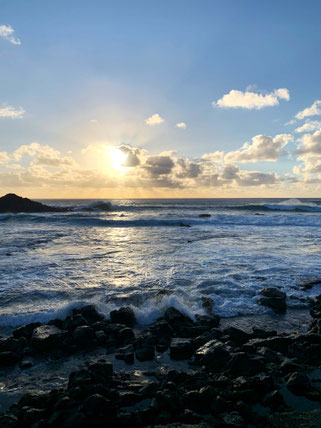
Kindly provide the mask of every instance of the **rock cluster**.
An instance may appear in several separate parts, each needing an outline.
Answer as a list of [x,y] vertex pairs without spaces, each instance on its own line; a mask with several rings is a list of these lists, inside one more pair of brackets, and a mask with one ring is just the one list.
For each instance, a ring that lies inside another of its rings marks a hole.
[[308,333],[277,334],[277,332],[255,328],[249,333],[234,327],[219,328],[220,318],[213,315],[197,316],[195,322],[173,307],[168,308],[163,317],[146,329],[134,333],[135,316],[131,308],[125,307],[111,313],[108,322],[91,305],[75,310],[64,320],[55,320],[44,326],[36,323],[21,327],[13,332],[13,336],[0,342],[0,362],[2,366],[16,363],[32,353],[69,353],[95,346],[104,346],[108,355],[114,353],[116,359],[139,366],[141,361],[154,360],[159,353],[167,352],[173,361],[187,360],[192,370],[184,371],[159,367],[155,363],[153,370],[139,375],[127,372],[115,372],[111,363],[106,360],[100,360],[70,374],[67,387],[44,394],[34,395],[26,394],[0,418],[0,426],[6,428],[31,428],[60,427],[64,428],[107,427],[143,427],[162,425],[181,427],[195,425],[202,427],[268,427],[289,426],[286,421],[304,420],[315,420],[317,411],[297,415],[286,399],[288,394],[311,403],[321,402],[321,388],[309,373],[320,365],[321,349],[320,323],[321,319],[321,295],[313,304],[311,314],[314,318]]

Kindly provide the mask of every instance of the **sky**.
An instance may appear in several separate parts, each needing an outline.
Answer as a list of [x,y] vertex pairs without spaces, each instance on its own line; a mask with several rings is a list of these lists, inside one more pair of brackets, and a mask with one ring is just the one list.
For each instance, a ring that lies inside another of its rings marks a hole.
[[317,0],[169,0],[155,1],[133,0],[0,0],[0,194],[11,192],[34,198],[137,198],[182,197],[320,197],[321,183],[321,89],[320,80],[321,58],[321,2]]

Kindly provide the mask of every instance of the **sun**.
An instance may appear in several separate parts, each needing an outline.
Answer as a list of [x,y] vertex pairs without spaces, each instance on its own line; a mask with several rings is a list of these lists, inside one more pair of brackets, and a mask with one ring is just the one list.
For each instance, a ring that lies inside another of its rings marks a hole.
[[109,154],[111,162],[113,168],[119,171],[123,170],[125,161],[126,161],[127,155],[126,153],[119,149],[114,147],[110,147],[109,150]]

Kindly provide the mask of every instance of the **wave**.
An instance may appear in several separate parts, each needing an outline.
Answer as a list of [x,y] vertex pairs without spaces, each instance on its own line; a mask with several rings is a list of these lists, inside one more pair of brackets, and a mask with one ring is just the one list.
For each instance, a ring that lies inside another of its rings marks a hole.
[[263,211],[287,211],[310,212],[321,212],[321,206],[315,203],[311,202],[302,202],[297,199],[291,199],[276,203],[248,204],[250,205],[236,205],[238,206],[233,205],[225,208],[240,210]]

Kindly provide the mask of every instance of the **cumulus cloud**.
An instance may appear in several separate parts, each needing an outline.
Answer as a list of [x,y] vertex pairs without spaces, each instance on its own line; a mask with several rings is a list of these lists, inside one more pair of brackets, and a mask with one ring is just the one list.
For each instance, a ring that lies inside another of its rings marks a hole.
[[160,175],[166,175],[170,173],[174,167],[174,162],[171,158],[170,156],[149,156],[146,161],[143,167],[148,173],[151,177],[157,177]]
[[214,151],[216,152],[209,153],[202,155],[201,159],[205,161],[211,161],[209,162],[219,163],[223,162],[224,155],[224,151]]
[[[235,190],[247,187],[268,187],[287,182],[294,182],[294,177],[280,177],[272,172],[248,171],[223,158],[223,152],[216,152],[205,154],[197,159],[179,157],[176,152],[170,151],[151,155],[145,150],[125,144],[117,146],[108,146],[104,144],[92,144],[82,151],[85,156],[79,158],[79,162],[48,145],[43,145],[35,142],[30,144],[21,146],[12,153],[0,152],[0,187],[12,191],[16,188],[36,188],[43,187],[53,190],[58,189],[98,189],[117,188],[122,189],[137,188],[145,190],[156,189],[188,189],[195,193],[199,189],[221,188],[223,192],[230,189]],[[113,156],[110,157],[110,147],[126,154],[121,170],[113,168]],[[312,165],[315,171],[321,168],[321,161]],[[277,143],[279,135],[274,139]],[[305,177],[306,180],[314,177]],[[308,156],[301,153],[300,156]]]
[[0,152],[0,163],[3,164],[8,162],[10,158],[9,157],[8,153],[6,152]]
[[316,130],[321,129],[321,121],[308,121],[301,126],[295,129],[295,132],[298,133],[312,132]]
[[145,123],[150,126],[158,125],[164,122],[164,120],[160,115],[156,113],[145,120]]
[[14,29],[9,25],[1,25],[0,28],[0,37],[1,37],[6,40],[15,45],[21,45],[21,40],[17,38],[14,37]]
[[13,154],[14,159],[19,161],[25,156],[29,156],[33,158],[33,164],[43,165],[48,166],[56,167],[63,166],[71,166],[75,165],[75,161],[69,156],[62,156],[59,151],[47,145],[42,145],[36,142],[34,142],[28,145],[23,145],[18,148]]
[[317,115],[321,115],[321,100],[316,100],[312,105],[297,113],[295,117],[298,119],[303,119],[306,117],[314,116]]
[[125,160],[122,166],[129,167],[135,167],[139,165],[140,165],[141,161],[140,157],[142,154],[142,150],[138,148],[134,148],[128,145],[123,145],[119,146],[119,150],[120,150],[127,155]]
[[15,108],[12,106],[7,106],[0,106],[0,118],[5,118],[3,117],[14,119],[22,118],[25,112],[23,108]]
[[227,94],[218,100],[213,102],[212,107],[229,108],[257,109],[261,109],[268,106],[274,106],[279,104],[279,99],[283,99],[289,102],[290,96],[288,89],[284,88],[280,88],[268,94],[263,94],[255,92],[247,91],[243,92],[238,90],[232,90]]
[[178,128],[182,129],[186,129],[187,127],[186,123],[184,122],[179,122],[181,123],[177,123],[175,126]]
[[317,155],[321,155],[321,130],[317,130],[314,134],[305,134],[300,140],[302,144],[301,145],[296,152],[296,154],[306,154]]
[[252,144],[245,143],[240,150],[230,152],[226,154],[224,160],[228,162],[247,162],[270,161],[274,161],[278,160],[281,155],[286,154],[282,150],[294,137],[290,134],[279,134],[274,137],[262,135],[258,135],[252,138]]

